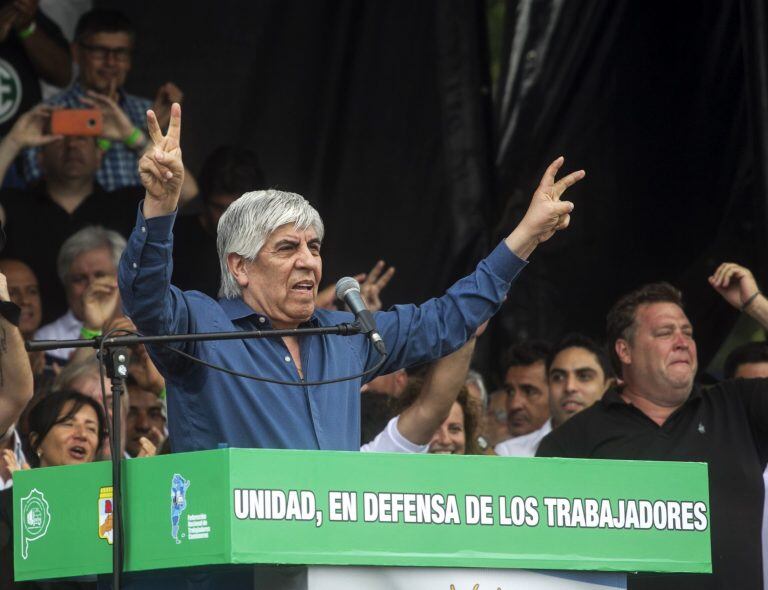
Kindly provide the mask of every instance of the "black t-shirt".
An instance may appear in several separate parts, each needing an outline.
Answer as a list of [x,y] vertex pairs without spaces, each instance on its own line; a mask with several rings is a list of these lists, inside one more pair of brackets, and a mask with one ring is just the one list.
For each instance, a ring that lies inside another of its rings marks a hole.
[[[18,39],[16,31],[12,29],[4,41],[0,43],[0,137],[5,136],[20,115],[27,111],[41,101],[41,93],[38,75],[23,46],[22,41]],[[35,19],[36,26],[39,30],[44,31],[52,41],[68,51],[68,44],[59,27],[38,10]],[[6,5],[3,1],[0,6]]]
[[173,266],[172,284],[183,290],[197,290],[217,299],[220,283],[220,267],[216,244],[216,235],[209,233],[203,226],[199,215],[195,215],[177,217],[174,226]]
[[762,590],[761,520],[764,490],[762,473],[768,458],[768,379],[726,381],[706,390],[696,386],[686,402],[660,427],[634,406],[623,401],[617,388],[610,389],[599,402],[575,416],[544,438],[536,456],[606,459],[689,461],[706,462],[709,466],[709,481],[713,575],[683,574],[666,575],[640,574],[628,577],[628,589],[717,589]]
[[58,277],[56,262],[60,247],[68,237],[87,225],[98,225],[117,231],[127,239],[135,225],[138,205],[145,192],[141,187],[129,187],[108,193],[96,184],[93,193],[87,197],[71,215],[53,201],[42,186],[30,190],[8,189],[0,191],[0,201],[6,212],[7,245],[1,257],[19,259],[26,263],[34,270],[39,282],[43,304],[43,324],[50,322],[66,312],[67,307],[64,289]]

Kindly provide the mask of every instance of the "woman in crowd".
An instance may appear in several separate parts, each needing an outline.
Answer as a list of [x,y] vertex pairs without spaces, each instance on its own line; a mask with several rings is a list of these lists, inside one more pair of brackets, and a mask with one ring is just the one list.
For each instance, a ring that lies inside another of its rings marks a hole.
[[[34,467],[45,467],[82,464],[95,461],[105,436],[106,422],[100,405],[93,399],[74,391],[60,391],[39,399],[29,414],[29,439],[31,450],[30,464]],[[0,491],[0,589],[45,589],[49,588],[79,590],[95,588],[95,583],[70,581],[56,582],[35,582],[13,583],[13,514],[12,489]],[[12,471],[18,470],[13,453],[4,452],[2,459]]]

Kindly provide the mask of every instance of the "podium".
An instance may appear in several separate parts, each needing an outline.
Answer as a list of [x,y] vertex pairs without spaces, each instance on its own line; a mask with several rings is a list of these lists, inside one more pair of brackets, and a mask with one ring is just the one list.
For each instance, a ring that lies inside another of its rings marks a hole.
[[[295,567],[274,570],[294,578],[286,587],[450,588],[531,588],[624,588],[622,572],[711,572],[707,464],[693,463],[391,454],[243,449],[221,449],[124,461],[125,572],[151,572],[158,581],[182,568],[215,569],[247,564],[282,564]],[[75,577],[111,573],[112,511],[109,462],[39,469],[14,474],[14,563],[16,580]],[[356,582],[339,585],[344,578]]]

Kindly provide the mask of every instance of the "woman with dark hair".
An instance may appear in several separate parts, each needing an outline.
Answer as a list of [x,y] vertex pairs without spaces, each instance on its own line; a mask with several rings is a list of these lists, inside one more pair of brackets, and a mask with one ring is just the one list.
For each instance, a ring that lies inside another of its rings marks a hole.
[[[45,467],[81,464],[94,461],[103,442],[106,424],[101,406],[93,399],[75,391],[66,390],[50,394],[40,399],[29,413],[29,438],[31,450],[30,463],[35,467]],[[13,526],[12,489],[0,491],[0,590],[13,588],[36,589],[54,588],[58,590],[95,588],[95,583],[69,581],[57,582],[35,582],[13,583]],[[13,471],[19,468],[11,463],[14,454],[6,455],[2,457]]]

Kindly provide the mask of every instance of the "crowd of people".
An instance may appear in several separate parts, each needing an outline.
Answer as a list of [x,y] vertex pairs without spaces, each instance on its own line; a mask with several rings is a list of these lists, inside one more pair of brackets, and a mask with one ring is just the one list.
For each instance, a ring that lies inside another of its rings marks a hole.
[[[125,426],[118,453],[131,460],[163,453],[230,446],[392,452],[699,461],[709,463],[713,575],[632,576],[632,588],[758,588],[763,584],[764,470],[768,461],[768,384],[768,343],[751,341],[729,354],[722,383],[706,388],[698,386],[696,345],[680,292],[667,283],[645,285],[622,298],[608,312],[604,344],[581,334],[568,334],[554,344],[541,341],[520,342],[505,352],[500,375],[481,375],[471,368],[475,345],[537,245],[568,226],[573,204],[560,199],[565,190],[584,176],[583,170],[555,180],[563,159],[548,167],[521,223],[471,274],[434,301],[383,310],[382,293],[396,271],[382,261],[355,278],[390,352],[376,377],[329,384],[323,381],[372,369],[380,358],[365,336],[272,339],[178,345],[188,354],[238,371],[306,385],[300,388],[251,381],[200,367],[166,350],[133,346],[121,412]],[[118,11],[95,9],[80,16],[70,45],[33,0],[18,0],[0,8],[0,50],[14,51],[29,80],[65,85],[75,70],[73,83],[44,102],[24,104],[5,127],[0,146],[0,203],[6,242],[0,261],[0,489],[2,540],[1,588],[13,588],[10,490],[16,470],[107,460],[112,452],[106,424],[111,412],[111,386],[102,397],[102,376],[94,349],[82,348],[26,353],[24,340],[89,339],[118,328],[152,334],[285,328],[350,321],[332,286],[321,290],[323,225],[319,215],[300,195],[264,189],[265,180],[254,152],[232,145],[214,149],[195,178],[180,158],[182,90],[168,81],[152,100],[131,95],[124,89],[137,39],[133,24]],[[709,277],[710,285],[734,307],[768,329],[768,303],[748,268],[725,262]],[[59,109],[98,109],[104,124],[100,135],[53,134],[51,119]]]

